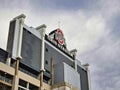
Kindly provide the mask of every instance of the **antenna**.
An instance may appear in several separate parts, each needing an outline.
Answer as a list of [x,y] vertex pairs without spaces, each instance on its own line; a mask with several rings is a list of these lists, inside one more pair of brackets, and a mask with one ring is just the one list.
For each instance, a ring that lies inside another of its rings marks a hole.
[[60,23],[62,22],[58,21],[58,28],[60,28]]

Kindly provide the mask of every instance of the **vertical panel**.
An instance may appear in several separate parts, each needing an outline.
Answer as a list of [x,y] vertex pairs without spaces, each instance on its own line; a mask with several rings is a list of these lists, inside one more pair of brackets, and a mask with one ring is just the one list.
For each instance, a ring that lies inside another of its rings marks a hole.
[[80,75],[80,80],[81,86],[81,90],[89,90],[88,86],[88,82],[87,71],[83,69],[79,66],[78,67],[78,71]]
[[10,22],[9,31],[8,37],[7,48],[8,53],[9,51],[10,56],[12,56],[13,45],[14,37],[15,30],[15,26],[16,22],[15,24],[16,21],[15,20]]
[[5,63],[8,56],[8,53],[2,49],[0,47],[0,61],[4,62]]
[[41,55],[40,57],[41,53],[40,55],[41,47],[41,43],[40,45],[41,42],[39,38],[38,38],[30,32],[28,31],[24,28],[23,35],[22,47],[22,51],[21,55],[22,53],[22,58],[21,62],[33,68],[38,71],[40,70],[40,59]]

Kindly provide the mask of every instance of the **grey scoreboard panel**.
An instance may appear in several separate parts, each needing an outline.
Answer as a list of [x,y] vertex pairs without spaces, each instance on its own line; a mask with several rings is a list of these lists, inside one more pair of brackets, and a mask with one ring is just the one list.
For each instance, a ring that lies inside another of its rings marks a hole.
[[41,55],[40,57],[41,45],[41,40],[37,37],[31,33],[31,32],[24,28],[23,30],[23,34],[22,47],[21,54],[22,58],[21,62],[25,64],[26,65],[31,66],[29,67],[33,68],[38,71],[40,70],[40,59]]
[[8,39],[7,46],[7,50],[9,53],[10,57],[12,57],[13,46],[14,40],[15,29],[16,21],[11,21],[13,22],[10,22],[9,30]]
[[87,71],[82,68],[79,66],[78,67],[78,72],[80,75],[80,82],[81,90],[89,90],[88,81]]

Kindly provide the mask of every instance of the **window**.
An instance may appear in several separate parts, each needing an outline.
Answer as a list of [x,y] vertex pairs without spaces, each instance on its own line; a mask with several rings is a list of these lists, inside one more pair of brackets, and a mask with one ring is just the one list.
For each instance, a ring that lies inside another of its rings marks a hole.
[[19,80],[19,88],[18,86],[19,89],[17,90],[38,90],[39,87],[37,87],[33,85],[28,82],[24,81],[20,79]]
[[46,52],[48,52],[48,49],[46,47]]
[[48,64],[48,61],[46,59],[45,64]]

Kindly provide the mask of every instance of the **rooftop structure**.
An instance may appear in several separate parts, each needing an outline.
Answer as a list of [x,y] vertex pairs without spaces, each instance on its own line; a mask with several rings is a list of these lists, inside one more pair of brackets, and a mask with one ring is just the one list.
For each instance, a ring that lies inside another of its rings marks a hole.
[[36,28],[30,27],[23,23],[26,16],[23,14],[19,15],[21,16],[16,17],[12,20],[10,22],[9,32],[8,39],[7,48],[6,50],[0,49],[0,86],[1,90],[90,90],[90,85],[89,64],[83,65],[82,66],[80,62],[76,57],[77,50],[76,49],[70,50],[68,50],[66,42],[65,37],[61,29],[56,29],[49,33],[49,36],[45,33],[47,26],[44,24],[37,27]]

